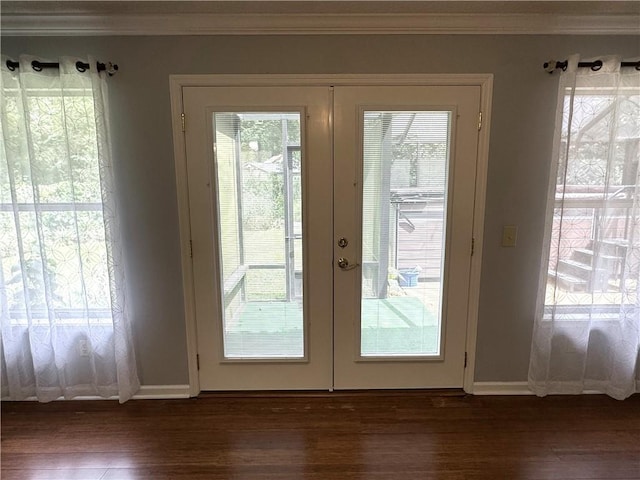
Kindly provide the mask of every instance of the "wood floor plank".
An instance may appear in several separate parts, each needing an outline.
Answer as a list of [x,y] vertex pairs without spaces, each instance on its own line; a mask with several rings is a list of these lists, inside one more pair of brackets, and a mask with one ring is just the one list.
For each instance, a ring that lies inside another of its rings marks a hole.
[[406,395],[384,394],[265,396],[207,395],[197,399],[177,400],[130,401],[123,405],[107,401],[77,401],[42,404],[30,402],[2,402],[1,473],[2,479],[70,480],[257,479],[342,479],[528,479],[565,480],[640,479],[640,394],[621,402],[603,396],[523,397],[478,397],[411,393]]
[[108,471],[105,469],[67,468],[63,469],[8,469],[2,468],[2,479],[5,480],[91,480],[101,480]]

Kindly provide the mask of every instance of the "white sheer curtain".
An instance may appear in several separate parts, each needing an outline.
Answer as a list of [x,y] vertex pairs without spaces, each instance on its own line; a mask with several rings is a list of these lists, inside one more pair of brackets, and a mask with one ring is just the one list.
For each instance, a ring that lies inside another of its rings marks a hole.
[[0,298],[2,397],[18,400],[35,395],[40,401],[50,401],[62,396],[68,399],[78,396],[119,396],[121,403],[130,398],[139,388],[130,324],[125,313],[123,269],[115,202],[108,118],[107,86],[104,72],[97,73],[95,58],[81,59],[90,65],[90,71],[80,72],[76,66],[77,58],[56,58],[61,67],[34,71],[32,60],[49,61],[21,55],[18,69],[9,69],[6,57],[2,57],[1,76],[0,124],[2,139],[0,151]]
[[546,232],[545,261],[540,284],[538,310],[535,321],[529,375],[529,387],[538,395],[557,393],[577,394],[589,390],[603,392],[617,399],[624,399],[638,390],[640,330],[639,281],[640,259],[640,185],[638,168],[640,133],[640,72],[633,68],[621,68],[619,57],[604,57],[601,69],[578,68],[579,56],[573,56],[560,79],[556,127]]

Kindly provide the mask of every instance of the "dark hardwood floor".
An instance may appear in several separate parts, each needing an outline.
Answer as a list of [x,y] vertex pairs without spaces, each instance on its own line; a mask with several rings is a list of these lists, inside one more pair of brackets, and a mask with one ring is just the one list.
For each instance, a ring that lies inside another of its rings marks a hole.
[[367,395],[223,396],[206,395],[198,399],[131,401],[123,405],[110,401],[79,401],[42,404],[27,402],[3,402],[2,407],[1,479],[62,479],[66,480],[209,479],[449,479],[640,479],[640,394],[621,402],[604,396],[554,397],[484,397],[439,395],[424,393],[390,394]]

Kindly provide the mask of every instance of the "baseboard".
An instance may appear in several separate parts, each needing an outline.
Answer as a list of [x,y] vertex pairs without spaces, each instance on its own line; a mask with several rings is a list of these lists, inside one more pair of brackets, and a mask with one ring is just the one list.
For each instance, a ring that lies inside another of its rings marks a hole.
[[143,399],[171,399],[190,398],[189,385],[142,385],[137,393],[133,397],[134,400]]
[[474,382],[473,387],[473,395],[535,395],[529,388],[527,382]]
[[[179,399],[190,398],[189,385],[142,385],[137,393],[132,398],[132,400],[157,399]],[[118,400],[117,396],[108,397],[108,398],[96,396],[78,396],[73,398],[74,402],[76,400]],[[23,401],[35,401],[39,400],[35,396],[31,396],[24,399]],[[8,397],[3,397],[0,401],[10,401]],[[64,397],[60,397],[55,401],[65,401]]]

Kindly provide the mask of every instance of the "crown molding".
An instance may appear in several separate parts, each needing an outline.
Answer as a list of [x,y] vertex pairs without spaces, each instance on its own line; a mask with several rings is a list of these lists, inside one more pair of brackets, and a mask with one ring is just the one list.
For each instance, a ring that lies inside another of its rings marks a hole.
[[112,14],[94,15],[78,14],[56,15],[24,14],[4,14],[1,20],[2,36],[64,36],[147,35],[264,35],[331,34],[491,34],[638,35],[640,18],[634,15],[504,14],[497,13],[473,14],[257,14],[221,14],[176,13],[170,14]]

